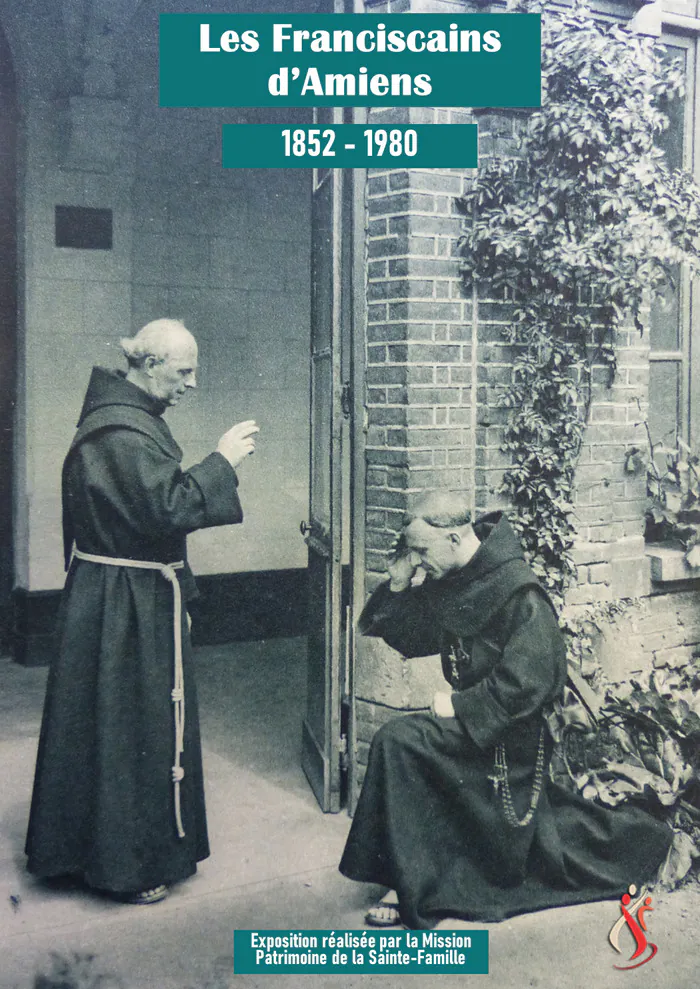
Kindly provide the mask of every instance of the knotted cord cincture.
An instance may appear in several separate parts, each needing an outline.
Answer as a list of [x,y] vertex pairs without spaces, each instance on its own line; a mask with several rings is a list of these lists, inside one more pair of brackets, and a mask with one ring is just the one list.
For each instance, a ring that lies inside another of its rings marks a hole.
[[174,651],[173,684],[171,695],[173,706],[174,732],[174,762],[172,770],[175,821],[178,837],[184,839],[185,833],[182,820],[180,784],[185,774],[180,760],[184,751],[185,705],[181,623],[182,621],[182,598],[180,585],[176,571],[184,567],[183,560],[167,564],[160,562],[111,557],[88,553],[81,551],[74,546],[72,551],[71,562],[73,557],[89,562],[107,565],[149,570],[157,570],[171,585],[173,596],[173,629]]

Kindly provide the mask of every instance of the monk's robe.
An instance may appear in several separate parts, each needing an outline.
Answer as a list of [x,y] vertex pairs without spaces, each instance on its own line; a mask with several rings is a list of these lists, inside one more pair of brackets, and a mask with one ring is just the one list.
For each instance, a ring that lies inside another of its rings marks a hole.
[[[402,921],[411,928],[429,928],[445,917],[489,921],[528,911],[620,896],[632,882],[639,886],[655,874],[671,843],[671,831],[641,808],[604,809],[553,783],[546,772],[553,745],[543,716],[566,682],[566,648],[550,601],[523,557],[520,542],[505,518],[496,513],[474,523],[481,545],[466,567],[394,594],[385,582],[373,593],[360,619],[363,633],[380,637],[407,657],[441,654],[444,677],[451,686],[455,717],[444,719],[418,713],[389,721],[374,737],[362,790],[340,866],[348,878],[385,885],[397,890]],[[533,794],[538,797],[535,812],[528,816]]]
[[184,674],[185,722],[180,791],[184,837],[177,836],[172,769],[174,763],[173,684],[174,640],[172,587],[159,572],[71,559],[72,545],[83,552],[116,558],[186,564],[177,573],[185,605],[197,592],[186,558],[186,535],[197,529],[243,521],[235,472],[223,456],[215,452],[187,471],[181,470],[182,453],[161,415],[165,406],[116,372],[94,368],[77,431],[63,468],[64,540],[68,567],[44,709],[26,848],[29,870],[42,878],[69,874],[96,888],[117,893],[138,891],[187,878],[209,853],[205,811],[197,703],[185,606],[181,626]]

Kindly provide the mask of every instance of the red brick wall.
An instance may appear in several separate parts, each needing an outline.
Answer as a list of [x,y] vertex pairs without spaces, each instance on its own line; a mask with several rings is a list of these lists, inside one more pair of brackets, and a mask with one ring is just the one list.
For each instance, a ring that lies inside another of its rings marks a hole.
[[[383,574],[387,550],[401,522],[410,491],[447,486],[474,490],[474,462],[472,418],[472,302],[463,292],[459,271],[458,243],[463,222],[454,201],[463,194],[470,174],[467,170],[394,171],[373,169],[368,176],[367,384],[368,388],[367,483],[367,558],[370,574]],[[387,110],[371,114],[371,122],[416,121],[417,111]],[[448,112],[453,121],[467,122],[470,118],[465,112]]]
[[[505,412],[498,403],[501,386],[511,379],[512,356],[502,337],[513,307],[504,295],[464,293],[459,272],[459,240],[463,221],[454,204],[474,175],[469,170],[375,171],[368,176],[367,279],[368,316],[367,337],[367,584],[370,591],[384,575],[387,553],[412,492],[445,486],[465,489],[477,512],[508,506],[500,490],[507,459],[501,448]],[[596,603],[622,599],[634,599],[599,642],[601,659],[613,680],[636,670],[681,663],[700,648],[700,632],[693,616],[700,614],[700,591],[691,587],[652,588],[642,532],[646,499],[644,477],[625,473],[625,451],[631,446],[644,448],[649,369],[649,336],[631,328],[620,333],[616,342],[618,370],[611,387],[604,367],[594,370],[591,414],[576,478],[575,511],[578,582],[567,594],[567,608],[575,618]],[[443,686],[436,661],[402,661],[392,649],[358,638],[356,721],[359,763],[363,765],[373,733],[391,714],[429,704],[432,690]],[[480,156],[517,153],[516,135],[523,118],[497,111],[478,114]],[[474,119],[466,110],[384,110],[370,113],[370,122],[468,122]]]

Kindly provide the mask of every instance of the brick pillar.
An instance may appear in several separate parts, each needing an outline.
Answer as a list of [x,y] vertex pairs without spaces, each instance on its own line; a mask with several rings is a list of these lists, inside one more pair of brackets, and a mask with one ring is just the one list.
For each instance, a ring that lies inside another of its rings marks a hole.
[[575,613],[577,607],[622,598],[640,597],[651,593],[650,562],[646,556],[643,533],[646,502],[645,476],[625,473],[625,452],[633,445],[645,451],[647,442],[643,421],[647,414],[649,371],[649,351],[648,330],[642,337],[635,328],[619,332],[616,344],[618,367],[614,382],[609,386],[607,369],[595,368],[593,372],[593,400],[580,461],[576,474],[575,515],[577,534],[574,555],[578,568],[578,585],[567,592],[567,603]]
[[435,171],[373,171],[369,177],[367,377],[368,387],[368,431],[367,444],[368,570],[383,572],[386,552],[405,512],[407,491],[447,486],[466,488],[473,487],[471,443],[471,301],[463,297],[456,249],[462,222],[453,201],[463,193],[464,174]]

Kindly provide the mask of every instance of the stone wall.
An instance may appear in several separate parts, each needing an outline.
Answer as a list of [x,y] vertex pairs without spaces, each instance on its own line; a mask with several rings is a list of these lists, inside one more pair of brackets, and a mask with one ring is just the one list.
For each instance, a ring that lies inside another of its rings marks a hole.
[[308,512],[309,347],[310,335],[310,173],[305,170],[254,170],[222,169],[220,159],[221,124],[236,117],[236,111],[159,109],[141,98],[134,181],[133,275],[131,325],[136,328],[164,311],[184,320],[197,337],[200,347],[199,390],[167,417],[189,464],[210,453],[221,433],[238,421],[255,418],[261,428],[256,453],[241,469],[241,493],[245,516],[243,526],[197,532],[189,540],[190,558],[196,573],[216,573],[306,567],[307,553],[298,525]]
[[593,639],[596,656],[610,680],[617,682],[654,669],[675,669],[684,667],[694,655],[700,654],[700,591],[697,587],[665,592],[621,602],[620,610],[603,623],[600,631],[594,632]]
[[[59,589],[64,580],[60,516],[60,467],[72,436],[92,364],[123,366],[117,340],[163,314],[183,318],[201,341],[200,391],[168,416],[189,465],[211,451],[222,431],[241,418],[256,418],[262,426],[257,456],[242,470],[242,495],[247,518],[243,526],[195,535],[190,552],[195,570],[207,573],[306,567],[306,548],[297,528],[308,511],[308,360],[309,337],[310,175],[305,171],[240,171],[221,168],[220,124],[238,119],[232,111],[159,109],[157,82],[157,4],[115,4],[110,32],[98,33],[99,58],[66,30],[59,8],[45,0],[33,0],[31,16],[21,0],[8,0],[0,16],[13,50],[20,102],[19,221],[19,376],[14,483],[15,586],[29,592]],[[113,233],[111,250],[57,247],[54,240],[55,206],[111,209]]]

